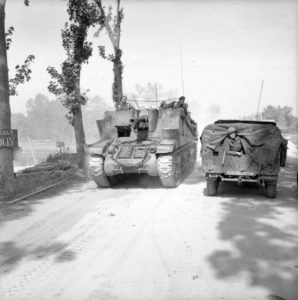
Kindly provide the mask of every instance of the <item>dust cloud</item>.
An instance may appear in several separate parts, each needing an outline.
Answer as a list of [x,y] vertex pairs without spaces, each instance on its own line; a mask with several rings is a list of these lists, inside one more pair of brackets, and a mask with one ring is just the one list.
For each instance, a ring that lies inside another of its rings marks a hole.
[[219,105],[214,103],[204,103],[202,104],[195,100],[189,102],[189,110],[191,114],[191,117],[197,122],[198,126],[198,135],[200,136],[204,128],[208,125],[215,122],[217,120],[221,118],[221,109]]

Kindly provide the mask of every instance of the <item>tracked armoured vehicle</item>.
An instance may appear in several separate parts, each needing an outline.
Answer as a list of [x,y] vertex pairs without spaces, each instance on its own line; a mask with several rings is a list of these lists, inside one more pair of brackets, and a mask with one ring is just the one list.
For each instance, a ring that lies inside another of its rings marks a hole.
[[[254,182],[264,184],[267,198],[275,198],[277,185],[278,175],[281,167],[285,166],[287,150],[287,142],[282,136],[281,132],[275,122],[267,121],[229,120],[220,120],[207,126],[203,131],[201,137],[201,149],[202,165],[205,173],[207,185],[207,193],[210,197],[216,195],[219,182],[235,181],[240,184],[244,182]],[[239,146],[242,152],[228,150],[226,141],[229,137],[229,131],[233,132],[237,132]]]
[[139,174],[145,173],[151,176],[159,176],[163,186],[170,188],[178,186],[181,181],[192,172],[196,163],[197,143],[197,125],[190,117],[187,111],[182,108],[160,108],[158,109],[109,111],[105,113],[104,119],[96,121],[100,135],[100,140],[94,144],[86,146],[86,151],[89,157],[89,168],[90,174],[98,186],[102,188],[106,188],[115,184],[122,179],[123,175],[135,173]]

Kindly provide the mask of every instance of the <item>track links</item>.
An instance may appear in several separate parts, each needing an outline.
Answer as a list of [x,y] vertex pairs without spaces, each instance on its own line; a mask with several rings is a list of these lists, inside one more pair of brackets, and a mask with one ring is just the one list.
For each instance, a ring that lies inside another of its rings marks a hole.
[[[159,177],[164,187],[173,188],[178,186],[182,180],[186,178],[194,169],[196,164],[197,148],[196,144],[194,146],[184,150],[180,153],[174,153],[166,155],[160,155],[157,160],[157,168]],[[182,154],[186,155],[188,159],[188,162],[183,164],[184,165],[179,164],[179,159],[183,156]]]
[[103,158],[99,156],[91,156],[88,163],[89,165],[89,172],[93,180],[94,180],[98,187],[105,188],[111,187],[111,184],[105,174],[104,169],[104,158]]
[[176,177],[176,164],[173,155],[162,155],[158,157],[157,162],[157,169],[159,177],[163,186],[166,187],[170,188],[177,187],[178,183]]

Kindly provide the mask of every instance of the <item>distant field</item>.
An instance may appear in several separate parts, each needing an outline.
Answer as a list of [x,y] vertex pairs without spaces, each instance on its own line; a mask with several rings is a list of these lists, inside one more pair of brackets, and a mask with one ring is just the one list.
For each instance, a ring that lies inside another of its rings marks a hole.
[[[22,150],[15,154],[14,165],[17,167],[22,166],[30,166],[40,162],[45,161],[49,154],[54,154],[60,151],[56,146],[56,142],[52,141],[31,141],[29,142],[19,142],[19,146]],[[71,142],[65,142],[65,147],[69,147],[69,152],[75,152],[75,144]]]

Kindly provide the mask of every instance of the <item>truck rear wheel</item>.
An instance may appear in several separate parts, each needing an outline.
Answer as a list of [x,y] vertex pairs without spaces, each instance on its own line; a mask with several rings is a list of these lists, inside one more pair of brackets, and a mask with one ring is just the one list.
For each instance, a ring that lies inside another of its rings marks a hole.
[[276,197],[277,189],[277,182],[275,181],[267,181],[266,184],[266,197],[269,198],[274,198]]
[[105,188],[111,187],[112,185],[108,178],[105,174],[104,169],[104,158],[99,156],[91,156],[88,163],[89,165],[89,172],[93,180],[94,180],[98,187]]
[[210,196],[215,196],[217,193],[218,183],[218,179],[211,178],[207,178],[206,180],[207,188],[207,195]]

